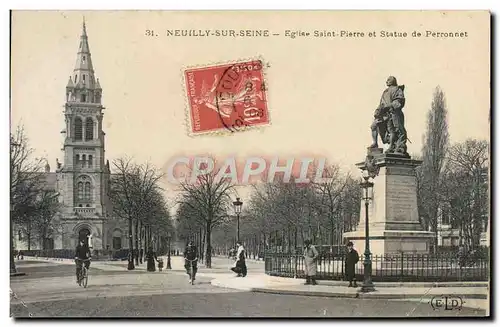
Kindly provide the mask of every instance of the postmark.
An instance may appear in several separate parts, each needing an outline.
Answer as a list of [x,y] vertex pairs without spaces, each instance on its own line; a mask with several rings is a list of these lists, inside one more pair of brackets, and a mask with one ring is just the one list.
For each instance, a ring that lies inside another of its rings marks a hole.
[[186,87],[189,130],[190,135],[197,135],[211,133],[232,133],[246,130],[251,128],[269,125],[270,121],[267,97],[267,87],[264,75],[264,62],[260,59],[256,59],[184,69],[183,73]]

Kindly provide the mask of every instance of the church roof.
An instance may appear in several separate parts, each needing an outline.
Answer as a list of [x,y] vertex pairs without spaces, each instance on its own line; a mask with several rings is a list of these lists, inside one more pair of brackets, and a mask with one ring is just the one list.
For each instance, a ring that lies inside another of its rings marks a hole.
[[40,182],[45,184],[44,185],[43,189],[57,191],[57,173],[53,172],[45,172],[40,175]]

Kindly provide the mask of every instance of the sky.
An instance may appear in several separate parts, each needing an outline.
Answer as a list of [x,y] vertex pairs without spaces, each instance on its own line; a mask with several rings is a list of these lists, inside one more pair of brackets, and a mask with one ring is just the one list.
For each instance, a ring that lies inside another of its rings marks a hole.
[[[409,139],[408,152],[419,153],[434,89],[439,85],[446,95],[451,142],[461,142],[468,138],[489,139],[490,78],[489,17],[487,12],[403,12],[389,13],[373,12],[255,13],[215,12],[206,13],[186,12],[121,11],[113,12],[42,11],[17,12],[12,15],[12,44],[11,99],[12,127],[22,122],[37,156],[45,156],[54,170],[56,158],[63,159],[61,131],[64,127],[63,109],[66,83],[74,68],[84,14],[95,73],[103,89],[104,127],[106,134],[106,156],[110,161],[123,156],[132,156],[138,162],[148,161],[163,170],[174,156],[184,155],[211,154],[218,157],[279,156],[284,158],[310,156],[327,158],[329,162],[340,164],[344,170],[359,174],[354,164],[364,159],[366,148],[371,142],[370,125],[388,76],[393,75],[405,86],[406,104],[404,111]],[[209,66],[215,63],[261,57],[271,66],[266,69],[267,94],[271,125],[261,129],[227,135],[188,136],[186,122],[186,91],[182,76],[183,68],[191,66]],[[288,38],[283,35],[285,30],[372,31],[415,31],[467,32],[468,38],[391,38]],[[282,35],[274,38],[167,37],[164,31],[177,29],[268,29]],[[146,36],[146,29],[157,31],[158,37]]]

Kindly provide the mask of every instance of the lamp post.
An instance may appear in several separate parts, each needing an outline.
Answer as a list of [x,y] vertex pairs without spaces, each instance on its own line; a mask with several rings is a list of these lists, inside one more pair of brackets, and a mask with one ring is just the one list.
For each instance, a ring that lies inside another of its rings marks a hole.
[[172,269],[171,264],[171,232],[169,232],[167,233],[168,243],[168,247],[167,262],[166,269]]
[[372,265],[370,249],[369,242],[369,212],[368,214],[369,206],[369,202],[371,198],[370,194],[374,184],[369,181],[370,176],[363,176],[364,181],[360,183],[361,187],[364,189],[363,198],[365,202],[365,240],[364,265],[364,279],[363,284],[361,288],[361,292],[371,292],[375,291],[371,276],[372,272]]
[[241,202],[239,196],[238,198],[237,196],[236,201],[233,202],[234,209],[237,216],[237,241],[240,241],[240,216],[242,208],[243,203],[242,200]]

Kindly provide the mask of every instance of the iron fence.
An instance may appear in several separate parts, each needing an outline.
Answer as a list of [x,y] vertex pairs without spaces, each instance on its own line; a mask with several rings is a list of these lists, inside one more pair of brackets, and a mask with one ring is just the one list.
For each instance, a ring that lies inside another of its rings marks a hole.
[[[372,256],[372,277],[374,281],[397,282],[420,282],[461,281],[488,281],[490,272],[489,258],[474,258],[474,260],[462,260],[456,256],[440,255],[401,254],[395,255]],[[265,273],[272,276],[304,278],[304,259],[301,252],[291,253],[285,253],[265,252]],[[345,253],[329,253],[321,252],[317,262],[317,280],[344,280],[345,262]],[[363,280],[364,267],[363,263],[364,257],[360,254],[360,259],[355,268],[357,280]]]

